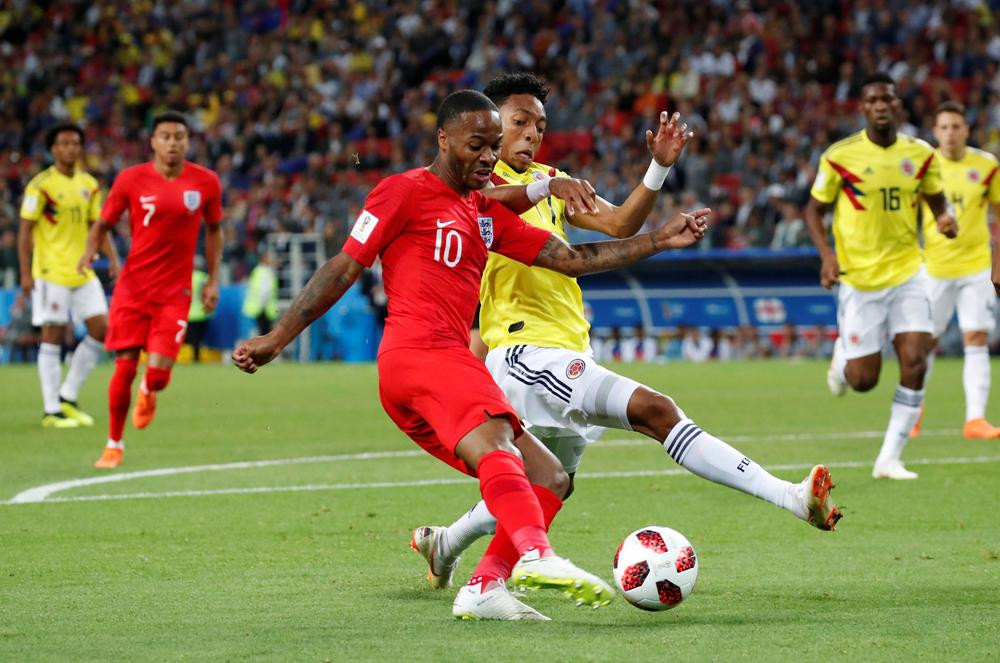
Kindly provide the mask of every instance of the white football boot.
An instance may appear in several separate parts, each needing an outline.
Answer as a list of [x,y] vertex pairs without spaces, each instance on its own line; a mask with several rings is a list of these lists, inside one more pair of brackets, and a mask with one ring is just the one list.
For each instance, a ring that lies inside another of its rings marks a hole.
[[804,520],[818,529],[829,531],[834,530],[837,523],[843,516],[841,509],[832,501],[831,494],[834,487],[830,473],[827,467],[823,465],[816,465],[805,479],[795,487],[801,501],[801,509],[806,514]]
[[834,368],[838,363],[839,354],[843,352],[841,347],[842,343],[842,339],[838,337],[834,344],[833,354],[830,365],[827,371],[827,384],[829,389],[834,396],[841,397],[847,392],[848,385],[842,371],[838,371]]
[[558,556],[540,557],[538,550],[532,550],[522,556],[512,573],[511,580],[517,589],[557,589],[562,591],[564,596],[575,601],[578,606],[586,605],[596,608],[609,604],[615,594],[612,588],[600,578],[575,566],[572,562]]
[[410,544],[411,548],[422,555],[428,563],[427,579],[435,589],[450,587],[452,583],[452,579],[460,557],[448,558],[441,552],[442,540],[446,528],[438,526],[421,526],[414,530]]
[[470,620],[537,621],[547,621],[551,619],[518,600],[508,592],[506,586],[500,583],[495,583],[493,588],[483,592],[480,584],[462,586],[454,600],[452,611],[454,616],[459,619]]
[[914,480],[918,478],[918,474],[906,469],[900,460],[896,460],[880,463],[876,463],[873,468],[872,477],[876,479],[886,478],[896,480]]

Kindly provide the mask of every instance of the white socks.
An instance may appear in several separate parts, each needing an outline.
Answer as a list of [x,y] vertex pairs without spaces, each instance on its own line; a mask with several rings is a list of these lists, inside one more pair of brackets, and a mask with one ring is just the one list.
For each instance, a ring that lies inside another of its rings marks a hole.
[[880,452],[875,462],[876,466],[894,463],[900,460],[903,449],[908,439],[909,434],[919,417],[924,398],[925,389],[913,390],[897,384],[891,408],[891,415]]
[[991,384],[991,376],[989,355],[987,346],[966,346],[964,351],[963,381],[966,401],[966,421],[985,418],[986,407]]
[[38,369],[43,400],[43,407],[46,414],[57,414],[61,412],[58,392],[61,375],[61,366],[60,362],[61,350],[59,345],[42,342],[40,346],[37,359]]
[[102,349],[102,344],[88,334],[78,345],[73,355],[68,372],[58,395],[63,399],[75,403],[78,398],[80,388],[97,363]]
[[762,499],[787,510],[804,519],[808,517],[804,501],[799,499],[796,484],[776,478],[740,452],[724,442],[701,430],[692,420],[685,418],[675,425],[663,443],[667,452],[677,463],[698,476]]
[[106,448],[124,450],[124,440],[114,441],[109,438],[106,444]]
[[484,501],[480,501],[451,525],[444,530],[441,543],[442,553],[449,559],[459,555],[475,541],[481,537],[495,532],[497,521],[488,509]]

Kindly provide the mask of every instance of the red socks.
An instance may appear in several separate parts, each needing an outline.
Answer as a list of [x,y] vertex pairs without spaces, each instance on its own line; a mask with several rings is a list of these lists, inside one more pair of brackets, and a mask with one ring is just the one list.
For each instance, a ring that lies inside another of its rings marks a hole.
[[108,397],[109,401],[109,439],[117,442],[121,441],[126,418],[131,399],[131,386],[137,371],[137,358],[118,357],[115,363],[115,369],[109,385]]
[[496,533],[474,573],[470,584],[506,579],[519,558],[530,549],[537,549],[542,557],[553,554],[546,532],[549,525],[562,506],[562,501],[548,489],[530,484],[527,479],[522,461],[513,454],[498,450],[487,454],[481,460],[477,469],[484,501],[498,523]]
[[171,373],[169,369],[163,369],[150,366],[147,366],[142,385],[147,392],[155,392],[160,391],[166,388],[169,382]]

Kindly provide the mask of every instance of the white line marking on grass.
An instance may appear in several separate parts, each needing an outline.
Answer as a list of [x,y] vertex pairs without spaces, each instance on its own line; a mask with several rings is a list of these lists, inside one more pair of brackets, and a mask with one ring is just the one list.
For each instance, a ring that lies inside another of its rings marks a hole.
[[[311,484],[294,486],[267,486],[220,489],[91,495],[44,499],[34,502],[59,503],[201,496],[327,491],[355,489],[371,489],[402,488],[441,485],[451,485],[476,482],[471,478],[463,478],[418,480],[395,482],[347,483],[333,484]],[[665,476],[694,476],[684,468],[673,469],[582,473],[577,476],[584,479],[596,479]],[[907,465],[942,465],[1000,463],[1000,456],[969,457],[909,459]],[[855,468],[870,467],[872,460],[832,462],[826,465],[831,468]],[[795,463],[772,465],[767,469],[775,471],[811,469],[815,464]],[[6,506],[30,503],[25,501],[16,502],[12,501],[0,504]]]
[[[47,500],[53,494],[71,489],[108,483],[114,483],[143,478],[169,476],[193,473],[261,468],[284,465],[383,459],[390,458],[422,457],[425,453],[421,449],[401,451],[372,452],[239,462],[158,469],[110,474],[45,484],[22,491],[3,504],[37,503]],[[769,434],[726,436],[727,441],[738,443],[758,440],[767,441],[807,441],[812,440],[874,438],[882,437],[885,433],[878,431],[859,431],[861,432]],[[616,440],[605,440],[595,443],[601,446],[631,446],[650,445],[650,440],[620,439]],[[924,431],[925,436],[958,434],[958,429]]]

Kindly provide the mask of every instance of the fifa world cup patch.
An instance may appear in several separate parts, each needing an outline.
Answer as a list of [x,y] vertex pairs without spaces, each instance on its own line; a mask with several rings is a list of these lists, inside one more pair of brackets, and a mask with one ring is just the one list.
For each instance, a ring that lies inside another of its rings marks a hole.
[[185,190],[183,193],[183,202],[187,210],[192,213],[198,209],[201,204],[201,192],[196,190]]
[[493,217],[486,217],[480,216],[477,220],[481,236],[487,248],[491,248],[494,238],[494,234]]
[[575,379],[580,377],[584,372],[586,368],[586,363],[580,359],[573,359],[566,368],[566,374],[569,379]]
[[364,209],[357,219],[350,234],[352,238],[363,244],[367,241],[380,219],[365,209]]

